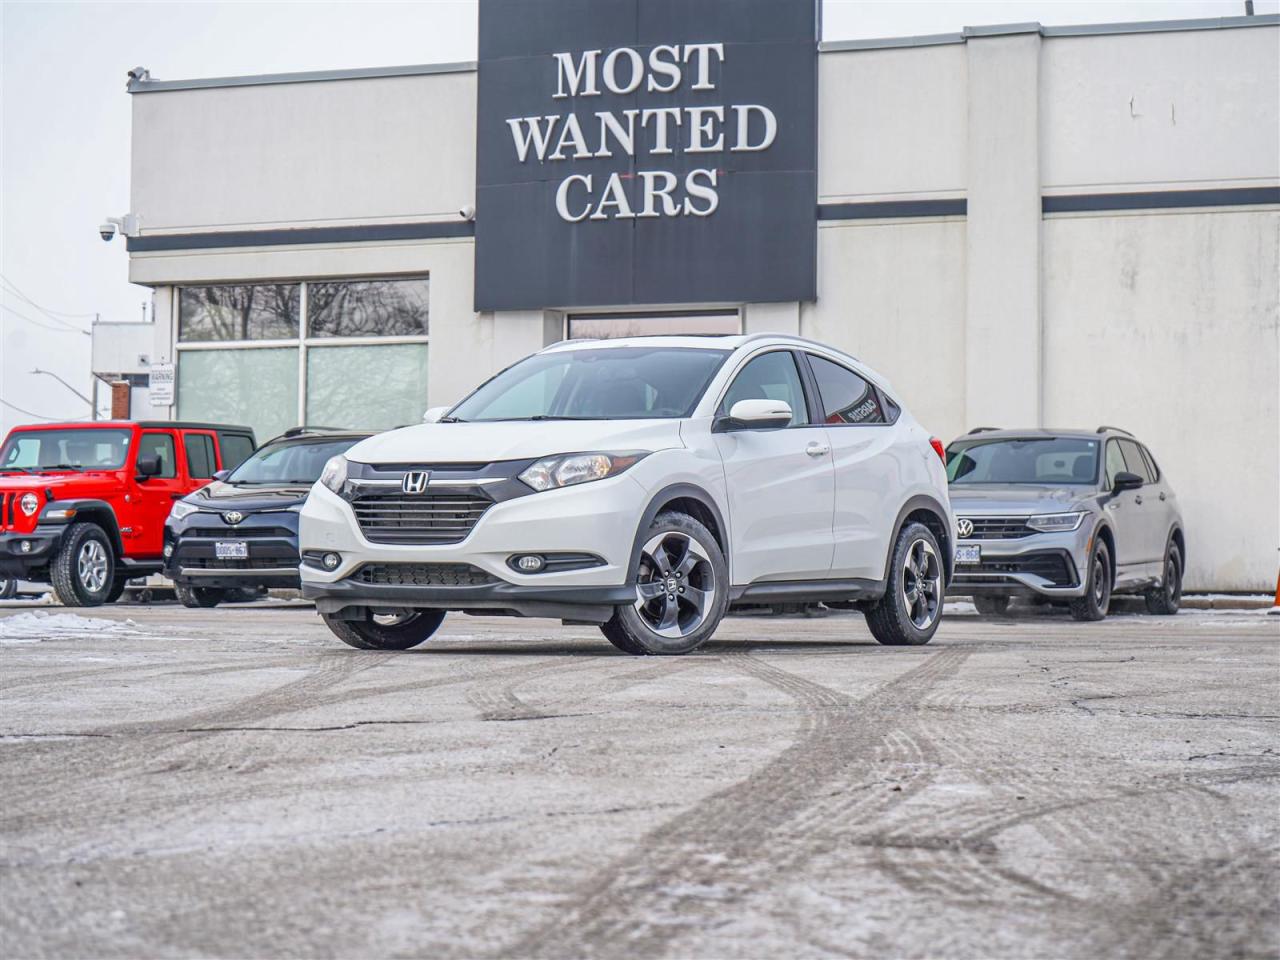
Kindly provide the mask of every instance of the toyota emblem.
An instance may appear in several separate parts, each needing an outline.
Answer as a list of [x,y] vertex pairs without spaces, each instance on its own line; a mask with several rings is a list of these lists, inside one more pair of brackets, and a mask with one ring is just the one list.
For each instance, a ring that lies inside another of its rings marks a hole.
[[957,531],[960,538],[964,539],[969,537],[973,534],[974,528],[973,521],[967,518],[962,518],[957,521]]
[[231,525],[235,525],[241,522],[244,518],[242,513],[237,511],[231,511],[224,514],[223,517],[226,522]]

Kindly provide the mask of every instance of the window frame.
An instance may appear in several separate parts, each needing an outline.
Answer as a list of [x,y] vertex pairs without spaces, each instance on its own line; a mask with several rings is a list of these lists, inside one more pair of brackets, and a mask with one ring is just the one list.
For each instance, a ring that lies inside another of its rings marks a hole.
[[[900,417],[902,408],[899,402],[888,396],[873,379],[834,358],[807,349],[803,354],[803,366],[809,380],[814,398],[814,411],[812,415],[817,424],[832,428],[855,427],[882,427],[894,425]],[[882,420],[873,422],[853,423],[842,421],[838,423],[827,423],[825,408],[817,378],[811,362],[813,358],[824,360],[845,371],[867,384],[869,390],[875,397],[882,415]],[[892,400],[893,416],[889,416],[890,407],[885,398]]]
[[814,399],[806,376],[807,368],[798,355],[797,351],[787,347],[772,346],[751,354],[734,371],[721,391],[714,409],[713,420],[729,416],[725,404],[728,394],[737,380],[751,363],[768,355],[776,353],[784,353],[790,355],[796,371],[805,405],[801,421],[774,429],[794,429],[807,428],[822,425],[814,422]]
[[[298,369],[298,386],[296,402],[296,425],[305,425],[308,389],[307,358],[310,350],[329,347],[419,344],[426,346],[430,357],[430,331],[432,300],[430,270],[410,273],[366,276],[323,276],[259,279],[224,280],[202,283],[197,282],[173,284],[171,302],[171,355],[179,367],[183,353],[205,351],[296,348]],[[184,288],[201,287],[299,284],[298,337],[261,340],[185,341],[180,339],[182,292]],[[308,286],[313,283],[362,283],[400,281],[423,280],[427,283],[428,334],[381,336],[312,336]],[[218,453],[221,461],[220,443]]]
[[132,459],[135,475],[138,461],[144,456],[143,447],[148,437],[157,436],[168,440],[172,448],[172,466],[173,470],[172,474],[157,473],[151,476],[156,480],[183,481],[187,479],[185,459],[185,445],[180,441],[180,430],[153,428],[149,427],[140,431]]

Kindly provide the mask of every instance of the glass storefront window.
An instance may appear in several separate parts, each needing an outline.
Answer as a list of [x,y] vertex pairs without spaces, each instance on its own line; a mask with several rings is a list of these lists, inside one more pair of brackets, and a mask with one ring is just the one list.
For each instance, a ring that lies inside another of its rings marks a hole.
[[251,426],[260,443],[297,424],[298,398],[298,349],[292,347],[180,351],[177,381],[178,419]]
[[420,422],[427,405],[427,382],[428,348],[426,344],[404,344],[336,346],[314,346],[308,349],[306,423],[318,425],[380,430]]
[[316,337],[425,336],[428,332],[429,280],[425,277],[409,279],[330,282],[312,282],[307,285],[309,336]]
[[187,287],[181,288],[179,300],[179,340],[187,342],[214,341],[232,341],[297,338],[299,330],[300,283],[288,284],[251,284]]

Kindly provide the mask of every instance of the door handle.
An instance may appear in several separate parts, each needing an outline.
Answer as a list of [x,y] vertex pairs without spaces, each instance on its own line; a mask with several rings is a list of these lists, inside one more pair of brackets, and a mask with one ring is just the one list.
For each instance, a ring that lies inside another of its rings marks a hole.
[[830,447],[829,445],[813,441],[808,444],[805,449],[806,454],[811,457],[817,457],[824,456],[830,452]]
[[1140,495],[1136,495],[1134,500],[1135,504],[1140,505],[1143,503],[1143,499]]
[[1159,495],[1159,500],[1163,501],[1167,500],[1167,496],[1165,492],[1161,492]]

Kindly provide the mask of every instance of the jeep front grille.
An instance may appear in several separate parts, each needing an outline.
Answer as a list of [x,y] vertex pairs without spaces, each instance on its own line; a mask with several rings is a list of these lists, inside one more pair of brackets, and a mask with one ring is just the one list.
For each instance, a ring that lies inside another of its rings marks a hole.
[[424,495],[410,495],[396,491],[363,493],[352,499],[351,504],[362,533],[371,542],[397,544],[442,544],[455,543],[464,539],[494,501],[485,496],[467,493],[428,493]]
[[376,563],[363,565],[352,577],[362,583],[374,585],[457,586],[474,586],[494,583],[496,579],[486,572],[470,564],[454,563]]

